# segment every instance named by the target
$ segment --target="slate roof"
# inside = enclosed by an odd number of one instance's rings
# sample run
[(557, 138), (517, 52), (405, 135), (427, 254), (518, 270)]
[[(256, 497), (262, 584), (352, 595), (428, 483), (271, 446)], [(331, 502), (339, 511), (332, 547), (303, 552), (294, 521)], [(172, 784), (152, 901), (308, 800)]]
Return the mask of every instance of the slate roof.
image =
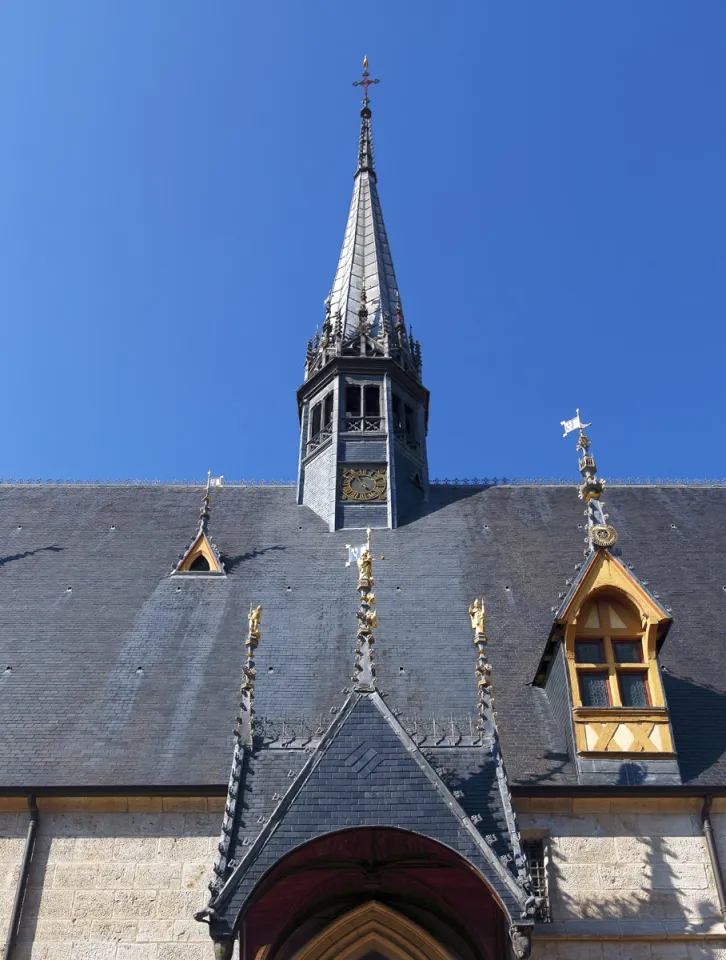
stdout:
[[(201, 490), (174, 486), (36, 486), (0, 486), (0, 789), (48, 786), (226, 786), (250, 601), (264, 605), (255, 705), (261, 730), (326, 728), (350, 684), (356, 623), (355, 573), (343, 565), (351, 531), (332, 533), (309, 509), (297, 505), (292, 487), (224, 487), (213, 491), (210, 533), (225, 557), (226, 578), (168, 576), (196, 527)], [(543, 690), (530, 687), (559, 599), (583, 554), (582, 507), (573, 488), (544, 486), (432, 487), (429, 514), (394, 531), (375, 531), (376, 591), (379, 622), (376, 641), (378, 686), (406, 729), (416, 728), (422, 749), (461, 759), (465, 748), (451, 746), (475, 717), (474, 647), (466, 607), (476, 595), (487, 597), (489, 649), (503, 751), (512, 783), (533, 785), (574, 784), (577, 776)], [(674, 623), (660, 655), (684, 784), (726, 785), (726, 680), (723, 627), (726, 598), (726, 558), (720, 533), (726, 522), (726, 489), (713, 487), (621, 487), (608, 490), (607, 505), (624, 558), (673, 613)]]

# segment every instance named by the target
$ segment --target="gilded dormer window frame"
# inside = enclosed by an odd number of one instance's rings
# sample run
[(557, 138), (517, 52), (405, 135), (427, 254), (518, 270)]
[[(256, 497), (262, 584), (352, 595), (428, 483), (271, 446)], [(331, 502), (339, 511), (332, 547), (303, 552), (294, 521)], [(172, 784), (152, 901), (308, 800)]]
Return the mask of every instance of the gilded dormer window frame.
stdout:
[[(577, 754), (587, 757), (629, 757), (649, 754), (665, 758), (675, 756), (669, 717), (657, 657), (659, 647), (671, 622), (670, 616), (618, 559), (604, 548), (596, 551), (583, 577), (557, 618), (567, 665)], [(650, 704), (631, 708), (622, 704), (619, 676), (634, 672), (645, 675)], [(581, 676), (599, 672), (607, 674), (609, 705), (585, 706), (582, 700), (580, 682)], [(607, 603), (625, 606), (630, 616), (622, 628), (615, 629), (610, 622), (587, 628), (583, 621), (595, 604)], [(643, 662), (629, 664), (616, 661), (612, 645), (620, 640), (640, 641)], [(577, 663), (577, 641), (597, 640), (603, 644), (603, 663)]]

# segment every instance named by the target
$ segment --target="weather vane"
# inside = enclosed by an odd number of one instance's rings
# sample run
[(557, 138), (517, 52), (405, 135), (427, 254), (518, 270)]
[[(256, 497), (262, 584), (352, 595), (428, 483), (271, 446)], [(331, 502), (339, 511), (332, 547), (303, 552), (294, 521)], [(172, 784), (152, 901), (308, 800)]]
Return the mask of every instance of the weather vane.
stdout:
[(363, 106), (367, 107), (369, 102), (368, 91), (369, 86), (380, 82), (380, 79), (370, 79), (368, 68), (368, 60), (367, 56), (364, 56), (363, 63), (363, 75), (361, 80), (354, 81), (352, 85), (355, 86), (363, 86), (364, 90)]

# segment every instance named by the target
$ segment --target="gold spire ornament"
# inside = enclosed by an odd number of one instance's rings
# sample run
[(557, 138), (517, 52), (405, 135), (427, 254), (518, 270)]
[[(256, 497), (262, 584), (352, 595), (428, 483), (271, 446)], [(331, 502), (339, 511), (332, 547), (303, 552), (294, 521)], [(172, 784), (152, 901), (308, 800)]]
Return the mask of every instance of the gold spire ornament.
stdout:
[(589, 453), (593, 441), (584, 433), (584, 428), (592, 426), (592, 423), (582, 423), (578, 407), (575, 417), (570, 420), (561, 421), (564, 430), (563, 437), (578, 429), (578, 441), (575, 449), (581, 455), (578, 460), (578, 468), (583, 480), (578, 487), (578, 495), (586, 504), (587, 531), (585, 555), (589, 555), (595, 548), (611, 548), (617, 541), (617, 534), (613, 526), (607, 523), (608, 515), (604, 511), (601, 499), (606, 482), (598, 478), (596, 473), (597, 469), (595, 458)]
[(247, 713), (249, 730), (247, 738), (249, 744), (253, 745), (254, 731), (254, 689), (256, 677), (255, 652), (259, 644), (261, 637), (260, 627), (262, 611), (261, 604), (255, 607), (251, 603), (248, 614), (248, 634), (245, 643), (246, 655), (242, 682), (240, 688), (240, 714), (237, 719), (236, 738), (241, 739), (240, 727)]
[(373, 631), (379, 626), (374, 608), (376, 602), (373, 590), (375, 583), (373, 577), (373, 558), (371, 548), (371, 529), (367, 528), (367, 543), (358, 548), (353, 549), (349, 547), (349, 564), (351, 556), (355, 556), (358, 572), (358, 582), (357, 587), (360, 599), (357, 614), (358, 624), (356, 642), (355, 662), (353, 678), (355, 691), (370, 692), (376, 689), (375, 660), (373, 649), (375, 638)]
[(477, 728), (481, 738), (486, 734), (486, 707), (493, 708), (494, 699), (491, 690), (490, 676), (491, 668), (487, 658), (486, 612), (484, 599), (477, 598), (469, 607), (469, 614), (474, 635), (474, 640), (477, 650), (477, 658), (475, 672), (477, 683)]

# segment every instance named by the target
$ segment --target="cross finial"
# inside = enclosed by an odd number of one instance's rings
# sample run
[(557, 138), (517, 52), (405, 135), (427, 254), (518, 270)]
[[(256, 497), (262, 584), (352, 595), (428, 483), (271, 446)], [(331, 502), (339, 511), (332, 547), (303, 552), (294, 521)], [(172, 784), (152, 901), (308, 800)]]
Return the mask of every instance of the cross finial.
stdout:
[(368, 60), (367, 56), (364, 56), (363, 63), (363, 70), (362, 79), (353, 82), (353, 86), (363, 86), (364, 90), (364, 96), (363, 103), (364, 107), (367, 107), (369, 103), (368, 91), (369, 85), (377, 84), (381, 81), (378, 78), (370, 79), (370, 75), (368, 69)]

